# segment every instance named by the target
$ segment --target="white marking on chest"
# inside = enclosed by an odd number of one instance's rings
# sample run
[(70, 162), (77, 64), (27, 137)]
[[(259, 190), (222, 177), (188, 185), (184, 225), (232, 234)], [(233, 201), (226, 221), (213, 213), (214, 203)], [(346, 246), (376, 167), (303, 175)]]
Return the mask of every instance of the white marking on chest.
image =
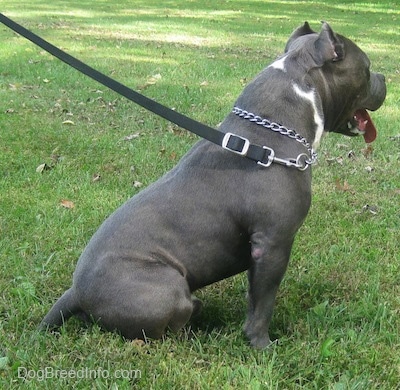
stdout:
[(283, 57), (277, 60), (268, 66), (281, 71), (286, 72), (285, 63), (286, 57), (288, 56), (283, 56)]
[(324, 130), (324, 122), (323, 118), (319, 112), (317, 107), (315, 95), (314, 91), (305, 91), (301, 89), (297, 84), (293, 84), (293, 88), (296, 94), (311, 103), (314, 113), (314, 121), (316, 126), (316, 130), (314, 139), (312, 145), (313, 149), (316, 150), (321, 140)]

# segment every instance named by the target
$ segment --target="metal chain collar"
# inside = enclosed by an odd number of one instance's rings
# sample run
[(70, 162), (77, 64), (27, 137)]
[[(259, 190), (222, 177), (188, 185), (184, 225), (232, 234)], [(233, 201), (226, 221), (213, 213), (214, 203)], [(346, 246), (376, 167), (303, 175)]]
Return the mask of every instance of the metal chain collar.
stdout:
[(259, 116), (235, 106), (232, 111), (236, 115), (242, 118), (268, 129), (288, 137), (295, 140), (300, 143), (307, 148), (309, 155), (303, 153), (298, 155), (296, 159), (281, 159), (273, 156), (274, 162), (284, 165), (288, 167), (294, 167), (300, 170), (305, 170), (310, 165), (316, 162), (317, 158), (317, 153), (313, 149), (307, 139), (303, 137), (295, 131), (287, 128), (281, 125)]

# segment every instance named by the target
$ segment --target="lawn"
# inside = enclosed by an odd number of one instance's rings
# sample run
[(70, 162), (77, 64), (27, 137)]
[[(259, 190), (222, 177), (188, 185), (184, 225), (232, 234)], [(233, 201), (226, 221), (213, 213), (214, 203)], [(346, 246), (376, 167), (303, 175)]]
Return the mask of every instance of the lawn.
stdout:
[(213, 127), (222, 121), (246, 83), (282, 52), (289, 34), (307, 19), (316, 30), (325, 19), (336, 31), (354, 40), (370, 57), (373, 70), (385, 73), (388, 90), (386, 102), (373, 116), (379, 138), (368, 148), (361, 138), (346, 138), (332, 133), (323, 140), (313, 175), (313, 206), (297, 237), (288, 270), (280, 289), (270, 332), (276, 342), (265, 351), (252, 350), (242, 332), (246, 309), (247, 277), (243, 274), (205, 288), (197, 294), (204, 304), (203, 313), (177, 334), (169, 334), (162, 340), (128, 341), (72, 318), (57, 334), (37, 333), (36, 328), (46, 311), (69, 285), (78, 257), (97, 227), (116, 207), (167, 172), (196, 141), (196, 137), (141, 108), (77, 72), (0, 24), (0, 388), (155, 389), (397, 389), (400, 384), (400, 208), (400, 93), (399, 34), (400, 6), (394, 1), (369, 2), (337, 1), (155, 1), (26, 1), (1, 0), (1, 12), (95, 68), (147, 96)]

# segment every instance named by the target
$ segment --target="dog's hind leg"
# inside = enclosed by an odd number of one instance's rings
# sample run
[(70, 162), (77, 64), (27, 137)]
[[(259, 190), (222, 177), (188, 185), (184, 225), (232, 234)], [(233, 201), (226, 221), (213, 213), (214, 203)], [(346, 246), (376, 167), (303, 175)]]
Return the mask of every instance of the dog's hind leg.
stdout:
[[(77, 283), (77, 293), (83, 311), (102, 327), (111, 331), (116, 331), (128, 339), (160, 338), (168, 328), (175, 332), (185, 325), (191, 317), (194, 306), (188, 284), (185, 277), (175, 269), (162, 263), (135, 262), (119, 258), (119, 267), (106, 266), (99, 269), (98, 273), (93, 273), (89, 283), (82, 283), (83, 279)], [(86, 287), (90, 284), (90, 288)]]

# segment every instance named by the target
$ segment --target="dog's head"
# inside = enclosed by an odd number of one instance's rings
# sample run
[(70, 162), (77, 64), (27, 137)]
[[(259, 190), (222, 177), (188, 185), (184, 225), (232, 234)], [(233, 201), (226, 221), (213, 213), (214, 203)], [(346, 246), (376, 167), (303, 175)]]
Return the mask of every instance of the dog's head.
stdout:
[(384, 75), (370, 71), (370, 62), (366, 54), (354, 43), (349, 39), (335, 33), (328, 24), (324, 22), (320, 33), (314, 32), (306, 21), (303, 26), (299, 27), (291, 36), (286, 44), (285, 53), (293, 59), (296, 59), (297, 65), (301, 67), (304, 77), (311, 77), (310, 81), (317, 90), (322, 99), (325, 124), (325, 130), (340, 133), (351, 136), (362, 134), (367, 142), (372, 142), (376, 137), (376, 129), (367, 111), (377, 110), (382, 104), (386, 96), (386, 88)]

